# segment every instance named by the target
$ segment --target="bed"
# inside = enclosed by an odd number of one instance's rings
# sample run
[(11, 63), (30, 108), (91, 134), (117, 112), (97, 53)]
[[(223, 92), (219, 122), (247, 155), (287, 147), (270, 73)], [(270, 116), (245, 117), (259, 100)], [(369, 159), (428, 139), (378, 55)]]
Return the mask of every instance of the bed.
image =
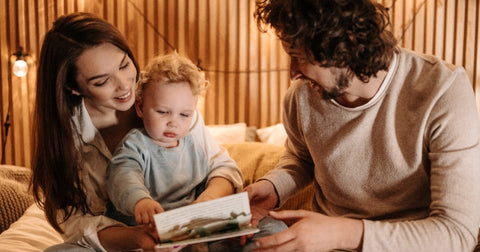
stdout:
[[(32, 197), (28, 191), (28, 184), (30, 173), (28, 168), (3, 164), (0, 168), (0, 199), (2, 206), (0, 210), (0, 251), (12, 252), (21, 251), (42, 251), (49, 246), (63, 242), (61, 237), (47, 222), (41, 209), (33, 203)], [(284, 149), (283, 144), (286, 138), (286, 134), (281, 124), (259, 129), (249, 127), (244, 123), (224, 125), (211, 125), (207, 126), (217, 142), (227, 149), (244, 174), (244, 184), (247, 185), (253, 182), (274, 167)], [(314, 187), (310, 186), (298, 193), (285, 204), (281, 209), (309, 209)]]

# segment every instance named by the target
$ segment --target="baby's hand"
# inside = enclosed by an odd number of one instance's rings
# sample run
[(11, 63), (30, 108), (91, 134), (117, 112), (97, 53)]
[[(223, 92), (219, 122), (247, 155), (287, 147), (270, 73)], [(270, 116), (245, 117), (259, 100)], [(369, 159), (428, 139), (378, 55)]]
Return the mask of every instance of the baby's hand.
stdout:
[(135, 205), (134, 210), (134, 214), (137, 224), (153, 224), (154, 220), (153, 216), (154, 214), (164, 212), (164, 210), (160, 204), (156, 201), (153, 200), (149, 198), (143, 198), (138, 201)]

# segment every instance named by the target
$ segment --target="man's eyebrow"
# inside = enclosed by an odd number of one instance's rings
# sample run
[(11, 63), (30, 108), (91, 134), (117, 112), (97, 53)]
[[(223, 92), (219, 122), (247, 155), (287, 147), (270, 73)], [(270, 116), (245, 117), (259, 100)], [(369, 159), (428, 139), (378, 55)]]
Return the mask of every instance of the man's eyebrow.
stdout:
[[(108, 74), (102, 74), (98, 75), (91, 77), (87, 79), (87, 82), (91, 82), (90, 81), (98, 78), (102, 78), (103, 77), (108, 76)], [(127, 53), (125, 53), (123, 58), (122, 59), (120, 63), (120, 65), (122, 65), (124, 61), (125, 61), (127, 57)]]

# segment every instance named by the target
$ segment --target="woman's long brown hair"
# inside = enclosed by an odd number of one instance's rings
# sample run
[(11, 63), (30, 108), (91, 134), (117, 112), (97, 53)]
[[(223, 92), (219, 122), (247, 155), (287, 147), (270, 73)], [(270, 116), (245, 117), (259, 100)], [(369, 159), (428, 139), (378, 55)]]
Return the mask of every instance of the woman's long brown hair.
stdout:
[(75, 211), (80, 211), (84, 214), (91, 213), (81, 177), (83, 157), (79, 147), (80, 138), (72, 120), (76, 108), (81, 105), (82, 98), (72, 94), (71, 90), (79, 90), (76, 81), (76, 60), (84, 50), (105, 43), (110, 43), (125, 51), (133, 61), (138, 72), (138, 66), (133, 55), (123, 35), (111, 24), (89, 13), (73, 13), (61, 17), (56, 20), (52, 29), (45, 34), (40, 56), (37, 77), (37, 83), (36, 102), (34, 114), (32, 168), (33, 173), (31, 187), (36, 202), (44, 209), (48, 221), (57, 231), (64, 233), (59, 224), (68, 219)]

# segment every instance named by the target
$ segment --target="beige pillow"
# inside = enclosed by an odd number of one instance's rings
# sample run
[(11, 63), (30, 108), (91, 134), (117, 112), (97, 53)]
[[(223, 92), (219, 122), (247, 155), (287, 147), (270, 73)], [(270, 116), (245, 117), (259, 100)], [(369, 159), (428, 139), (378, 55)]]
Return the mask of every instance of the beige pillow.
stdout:
[(268, 127), (257, 129), (257, 134), (261, 142), (268, 143), (268, 144), (284, 146), (285, 142), (287, 138), (287, 135), (285, 130), (283, 124), (280, 123), (275, 125)]
[(257, 132), (257, 127), (255, 126), (247, 126), (246, 133), (246, 137), (245, 141), (250, 142), (256, 142), (260, 141), (257, 135), (256, 130)]
[(206, 125), (207, 128), (217, 143), (217, 144), (236, 143), (245, 142), (246, 136), (246, 132), (247, 128), (246, 123), (235, 123), (237, 124), (214, 125)]

